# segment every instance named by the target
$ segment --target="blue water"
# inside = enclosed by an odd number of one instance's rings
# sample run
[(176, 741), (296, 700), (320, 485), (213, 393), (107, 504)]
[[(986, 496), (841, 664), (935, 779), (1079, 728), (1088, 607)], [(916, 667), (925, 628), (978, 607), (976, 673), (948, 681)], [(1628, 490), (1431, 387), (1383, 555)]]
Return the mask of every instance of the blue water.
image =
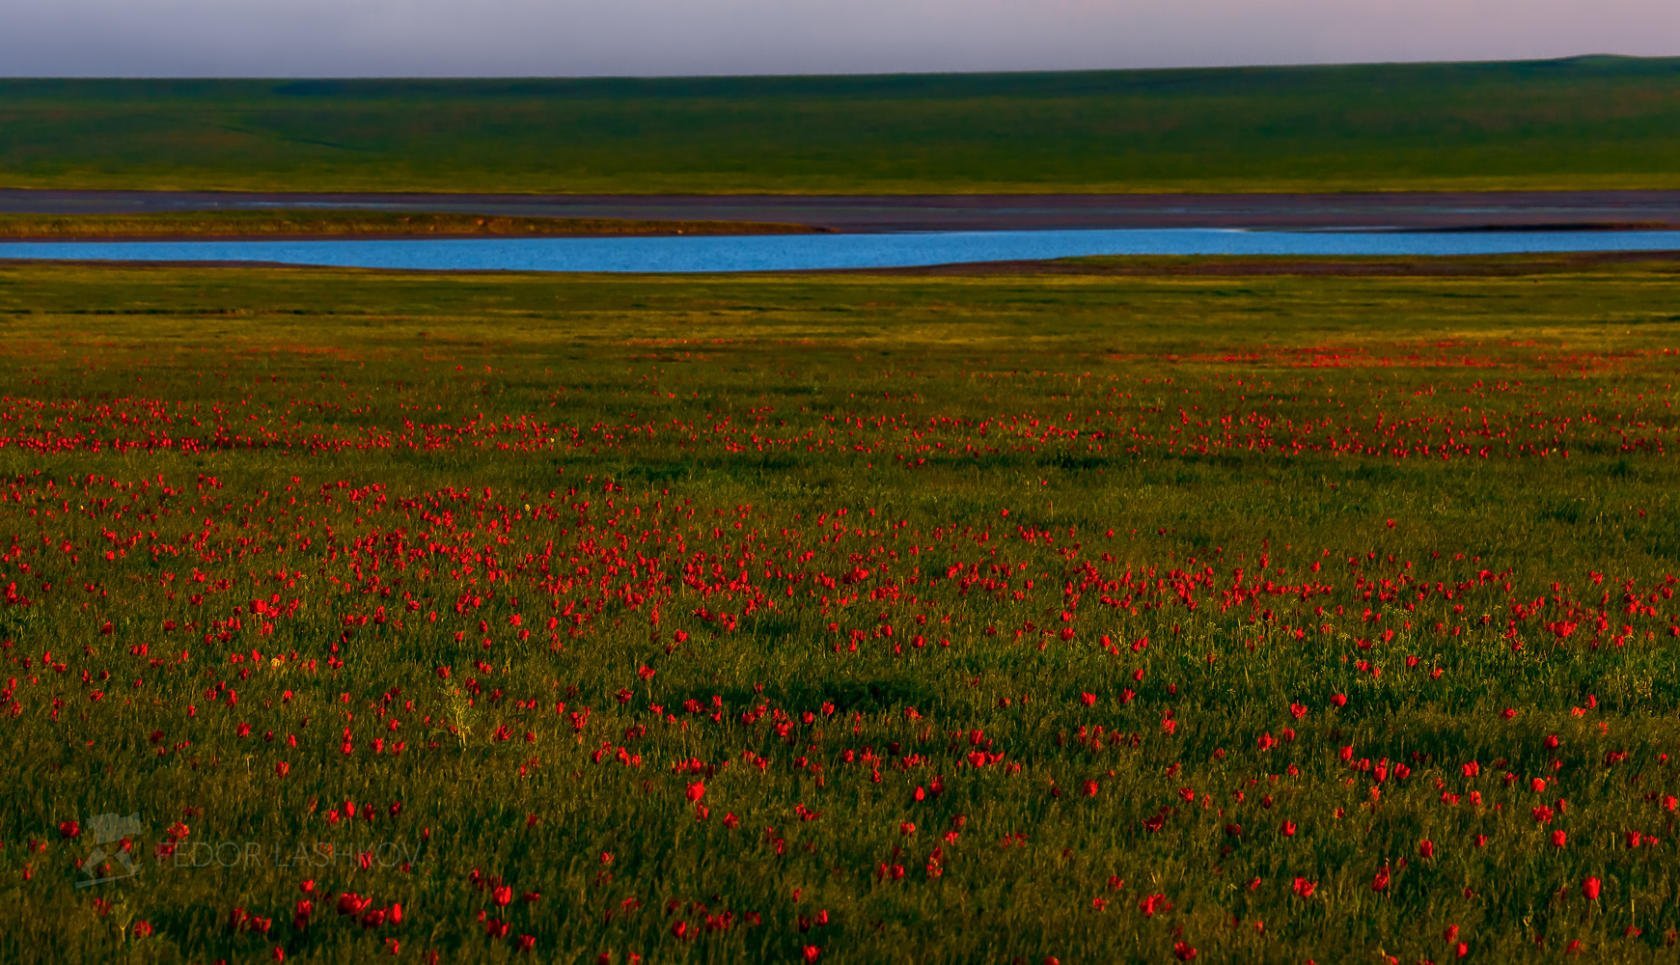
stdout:
[(1562, 231), (1402, 232), (1364, 230), (1299, 232), (1210, 229), (1125, 229), (734, 236), (673, 236), (618, 238), (536, 238), (288, 241), (0, 242), (0, 259), (163, 261), (233, 261), (389, 269), (687, 273), (876, 268), (1107, 255), (1429, 256), (1580, 252), (1680, 250), (1680, 231)]

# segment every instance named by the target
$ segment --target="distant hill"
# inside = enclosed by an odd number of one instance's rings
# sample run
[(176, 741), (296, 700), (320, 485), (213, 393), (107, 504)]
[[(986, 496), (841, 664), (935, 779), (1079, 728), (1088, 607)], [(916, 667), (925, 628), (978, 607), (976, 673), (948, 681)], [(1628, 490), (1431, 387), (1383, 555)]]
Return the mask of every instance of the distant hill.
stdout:
[(1588, 56), (1549, 61), (1000, 74), (745, 78), (517, 80), (0, 80), (0, 187), (571, 192), (1014, 192), (1568, 188), (1680, 188), (1680, 60)]

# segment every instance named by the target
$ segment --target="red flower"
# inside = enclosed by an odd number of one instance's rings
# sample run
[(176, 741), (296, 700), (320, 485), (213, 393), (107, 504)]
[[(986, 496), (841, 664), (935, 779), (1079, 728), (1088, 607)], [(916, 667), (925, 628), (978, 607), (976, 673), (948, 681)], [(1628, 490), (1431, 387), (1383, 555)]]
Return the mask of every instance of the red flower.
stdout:
[(339, 914), (349, 916), (360, 915), (371, 903), (372, 899), (363, 897), (351, 892), (345, 892), (338, 898), (337, 909)]
[(1601, 880), (1597, 877), (1588, 877), (1581, 883), (1581, 890), (1584, 897), (1591, 901), (1595, 901), (1599, 899), (1601, 891)]

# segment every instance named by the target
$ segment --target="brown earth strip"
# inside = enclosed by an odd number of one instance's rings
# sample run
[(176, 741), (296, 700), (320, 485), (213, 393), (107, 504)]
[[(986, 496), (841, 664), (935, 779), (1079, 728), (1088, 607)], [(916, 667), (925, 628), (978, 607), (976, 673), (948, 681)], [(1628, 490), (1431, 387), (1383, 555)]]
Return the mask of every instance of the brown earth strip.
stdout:
[(685, 235), (796, 234), (822, 230), (796, 224), (711, 221), (647, 221), (622, 219), (484, 216), (426, 212), (414, 213), (299, 210), (218, 210), (197, 212), (178, 211), (113, 214), (0, 214), (0, 240), (37, 242), (70, 241), (118, 242), (210, 239), (233, 241), (368, 238), (403, 240), (502, 237), (628, 237)]
[(1680, 191), (1434, 192), (1355, 193), (1027, 195), (571, 195), (450, 194), (304, 194), (231, 192), (72, 191), (0, 189), (0, 211), (44, 215), (260, 210), (291, 214), (316, 209), (447, 213), (476, 216), (575, 218), (641, 221), (797, 224), (844, 232), (1197, 227), (1301, 229), (1362, 228), (1374, 229), (1485, 230), (1633, 227), (1680, 228)]

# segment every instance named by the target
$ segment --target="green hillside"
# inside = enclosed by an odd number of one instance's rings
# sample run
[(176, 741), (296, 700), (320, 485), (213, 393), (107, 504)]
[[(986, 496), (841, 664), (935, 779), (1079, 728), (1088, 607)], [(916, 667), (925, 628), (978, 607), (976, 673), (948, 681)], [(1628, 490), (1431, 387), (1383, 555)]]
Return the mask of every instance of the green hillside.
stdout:
[(1680, 59), (1589, 58), (1532, 62), (1014, 74), (774, 78), (536, 80), (0, 80), (0, 185), (12, 187), (577, 192), (888, 192), (1614, 188), (1680, 188)]

